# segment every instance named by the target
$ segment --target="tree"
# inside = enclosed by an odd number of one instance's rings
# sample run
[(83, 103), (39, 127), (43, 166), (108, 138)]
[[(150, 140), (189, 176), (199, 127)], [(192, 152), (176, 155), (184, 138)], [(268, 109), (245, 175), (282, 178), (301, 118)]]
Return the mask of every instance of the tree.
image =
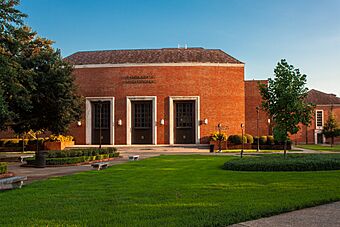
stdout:
[(333, 111), (331, 111), (325, 124), (322, 131), (323, 135), (327, 138), (331, 138), (331, 147), (333, 146), (334, 142), (334, 138), (338, 136), (340, 136), (340, 129), (334, 116), (332, 112)]
[(47, 130), (57, 134), (63, 133), (67, 131), (69, 124), (79, 119), (81, 114), (82, 99), (77, 94), (72, 73), (72, 65), (64, 61), (61, 56), (60, 51), (52, 49), (52, 41), (41, 37), (28, 26), (23, 26), (22, 20), (26, 15), (14, 8), (19, 4), (19, 0), (3, 0), (0, 4), (0, 93), (0, 128), (5, 129), (9, 127), (19, 134), (31, 131)]
[(300, 73), (299, 69), (295, 69), (294, 66), (288, 64), (283, 58), (277, 65), (274, 71), (274, 79), (268, 79), (268, 85), (264, 84), (259, 84), (260, 93), (262, 97), (262, 107), (273, 120), (276, 130), (280, 132), (284, 141), (284, 157), (286, 157), (286, 153), (288, 134), (296, 134), (299, 129), (299, 123), (305, 124), (309, 124), (314, 110), (314, 105), (310, 103), (306, 103), (305, 100), (308, 90), (305, 86), (306, 84), (306, 75)]

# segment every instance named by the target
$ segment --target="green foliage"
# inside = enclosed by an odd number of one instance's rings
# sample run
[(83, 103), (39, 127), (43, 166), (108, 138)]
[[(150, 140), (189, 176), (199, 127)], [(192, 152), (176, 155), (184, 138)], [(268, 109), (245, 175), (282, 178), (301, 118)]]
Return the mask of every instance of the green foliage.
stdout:
[(246, 140), (247, 142), (245, 143), (253, 144), (254, 143), (254, 139), (252, 135), (248, 134), (245, 134)]
[(269, 145), (273, 145), (275, 142), (274, 136), (267, 136), (267, 144)]
[(224, 164), (224, 169), (228, 170), (241, 171), (309, 171), (332, 170), (340, 170), (340, 155), (328, 155), (310, 154), (306, 155), (296, 154), (292, 154), (288, 156), (290, 157), (284, 159), (280, 156), (267, 156), (263, 155), (255, 157), (251, 157), (242, 159), (236, 159), (229, 161)]
[(15, 8), (19, 3), (19, 1), (8, 1), (2, 2), (0, 10), (0, 119), (0, 129), (12, 128), (16, 134), (21, 134), (29, 131), (48, 130), (57, 134), (67, 131), (69, 124), (79, 119), (81, 114), (82, 99), (77, 95), (72, 74), (72, 65), (64, 61), (61, 56), (59, 51), (54, 50), (52, 46), (52, 41), (38, 36), (32, 29), (26, 26), (22, 26), (22, 20), (25, 15)]
[(260, 145), (264, 145), (267, 144), (267, 136), (261, 136), (259, 140), (260, 144)]
[[(237, 145), (242, 144), (242, 135), (231, 135), (228, 137), (228, 141), (229, 143)], [(247, 139), (244, 135), (244, 141), (246, 144), (247, 140)]]
[(213, 132), (215, 133), (211, 134), (210, 139), (210, 141), (226, 141), (227, 139), (227, 137), (225, 133), (221, 132), (222, 133), (218, 132)]
[[(57, 151), (51, 151), (47, 152), (46, 157), (46, 164), (49, 165), (58, 165), (73, 164), (85, 162), (110, 158), (115, 157), (119, 157), (120, 153), (118, 152), (117, 152), (116, 148), (105, 148), (101, 149), (80, 149)], [(25, 161), (30, 165), (35, 165), (35, 158), (26, 158)]]
[(73, 136), (56, 135), (55, 135), (53, 134), (49, 136), (48, 141), (54, 142), (58, 141), (56, 142), (69, 142), (73, 141)]
[(47, 158), (60, 158), (71, 157), (90, 156), (96, 156), (104, 154), (113, 154), (117, 153), (117, 149), (113, 147), (111, 148), (104, 148), (100, 149), (96, 148), (90, 149), (75, 149), (65, 150), (59, 151), (61, 150), (52, 151), (48, 151), (46, 155)]
[(274, 70), (275, 75), (275, 79), (268, 78), (268, 86), (264, 84), (259, 84), (259, 87), (262, 98), (262, 107), (274, 121), (275, 128), (281, 132), (285, 142), (286, 141), (289, 133), (294, 134), (298, 132), (299, 128), (298, 124), (301, 123), (308, 125), (309, 124), (313, 113), (314, 105), (305, 102), (308, 90), (305, 86), (306, 84), (306, 75), (302, 75), (299, 70), (294, 68), (294, 66), (290, 65), (284, 59), (279, 62)]
[(1, 162), (0, 163), (0, 174), (8, 173), (7, 172), (7, 163)]
[(335, 144), (334, 143), (334, 138), (340, 136), (340, 129), (337, 122), (335, 117), (333, 113), (334, 112), (330, 112), (330, 113), (326, 122), (324, 125), (322, 133), (327, 138), (331, 138), (331, 145)]

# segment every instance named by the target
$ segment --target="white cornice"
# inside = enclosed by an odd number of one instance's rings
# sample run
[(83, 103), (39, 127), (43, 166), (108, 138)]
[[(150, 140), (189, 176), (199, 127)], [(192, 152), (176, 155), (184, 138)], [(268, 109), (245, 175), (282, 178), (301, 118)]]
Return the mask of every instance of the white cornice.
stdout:
[(228, 67), (244, 67), (244, 63), (140, 63), (136, 64), (130, 63), (127, 63), (123, 64), (92, 64), (78, 65), (74, 65), (74, 68), (107, 68), (114, 67), (112, 68), (123, 67), (160, 67), (179, 66), (191, 67), (196, 66), (209, 66)]

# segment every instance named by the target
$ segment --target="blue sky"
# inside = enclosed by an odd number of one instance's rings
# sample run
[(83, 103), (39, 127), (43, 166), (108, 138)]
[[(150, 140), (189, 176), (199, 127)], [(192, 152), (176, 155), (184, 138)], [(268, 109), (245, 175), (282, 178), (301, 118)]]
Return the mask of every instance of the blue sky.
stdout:
[(121, 49), (156, 48), (173, 47), (186, 44), (190, 47), (216, 48), (221, 49), (240, 60), (246, 63), (246, 79), (265, 79), (273, 76), (273, 69), (278, 61), (283, 58), (307, 75), (307, 88), (313, 88), (340, 96), (340, 0), (329, 0), (325, 1), (315, 0), (217, 0), (123, 0), (119, 1), (109, 0), (22, 0), (19, 9), (29, 15), (25, 22), (41, 35), (55, 41), (55, 47), (61, 49), (63, 56), (67, 56), (75, 52), (84, 50)]

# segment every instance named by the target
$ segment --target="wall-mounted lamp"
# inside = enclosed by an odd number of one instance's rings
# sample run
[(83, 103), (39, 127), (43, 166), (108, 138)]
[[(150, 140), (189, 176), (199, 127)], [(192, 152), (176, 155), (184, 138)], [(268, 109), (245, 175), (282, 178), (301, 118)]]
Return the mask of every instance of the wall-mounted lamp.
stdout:
[(117, 123), (119, 126), (122, 126), (122, 120), (120, 118)]
[(207, 125), (208, 123), (208, 119), (204, 119), (203, 122), (204, 125)]
[(164, 119), (161, 119), (160, 121), (160, 125), (164, 125), (165, 123)]
[(79, 128), (82, 124), (82, 122), (80, 121), (79, 122), (78, 120), (77, 125)]

